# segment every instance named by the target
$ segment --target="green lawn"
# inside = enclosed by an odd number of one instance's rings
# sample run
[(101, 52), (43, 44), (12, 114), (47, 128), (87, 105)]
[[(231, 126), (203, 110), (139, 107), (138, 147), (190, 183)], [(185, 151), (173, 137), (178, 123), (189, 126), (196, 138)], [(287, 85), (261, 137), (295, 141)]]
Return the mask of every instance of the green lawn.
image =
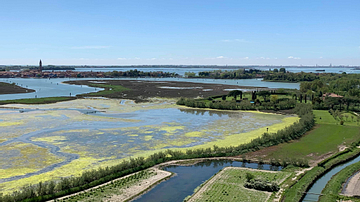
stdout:
[(232, 168), (223, 170), (214, 176), (213, 181), (206, 182), (204, 186), (208, 188), (202, 187), (201, 190), (197, 193), (196, 197), (190, 199), (189, 201), (205, 201), (209, 202), (222, 201), (232, 201), (237, 202), (244, 201), (248, 202), (253, 201), (255, 202), (260, 201), (264, 201), (268, 198), (271, 193), (263, 191), (251, 190), (247, 189), (243, 186), (246, 181), (246, 173), (250, 173), (254, 175), (258, 179), (266, 180), (279, 183), (291, 175), (291, 173), (285, 172), (264, 172), (253, 170), (249, 170)]
[[(340, 120), (335, 120), (333, 116), (326, 110), (314, 110), (315, 119), (317, 124), (327, 124), (340, 125)], [(357, 119), (358, 118), (354, 115), (350, 113), (344, 113), (342, 114), (344, 117), (344, 125), (354, 126), (358, 126)], [(345, 117), (347, 116), (348, 118)], [(350, 118), (353, 117), (355, 118)]]
[(298, 140), (283, 144), (278, 145), (276, 149), (268, 152), (267, 154), (267, 158), (274, 158), (278, 159), (291, 158), (305, 158), (311, 160), (317, 159), (320, 155), (326, 154), (330, 152), (334, 152), (338, 151), (338, 145), (349, 145), (353, 142), (360, 140), (360, 128), (357, 126), (345, 124), (344, 126), (340, 125), (329, 113), (328, 111), (314, 110), (314, 114), (316, 118), (317, 125), (306, 135)]

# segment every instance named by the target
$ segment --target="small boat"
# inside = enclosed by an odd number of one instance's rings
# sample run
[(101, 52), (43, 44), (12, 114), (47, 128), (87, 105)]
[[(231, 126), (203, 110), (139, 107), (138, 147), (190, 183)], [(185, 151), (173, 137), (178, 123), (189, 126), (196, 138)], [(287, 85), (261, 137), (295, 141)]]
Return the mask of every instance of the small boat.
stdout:
[(318, 72), (325, 72), (325, 70), (315, 70)]

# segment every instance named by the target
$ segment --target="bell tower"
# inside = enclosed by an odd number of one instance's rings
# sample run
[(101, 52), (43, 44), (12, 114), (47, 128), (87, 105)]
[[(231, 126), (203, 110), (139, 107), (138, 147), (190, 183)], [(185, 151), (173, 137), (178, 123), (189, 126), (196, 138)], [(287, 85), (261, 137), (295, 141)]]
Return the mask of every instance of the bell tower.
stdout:
[(39, 66), (39, 71), (42, 71), (43, 70), (42, 65), (42, 61), (40, 59)]

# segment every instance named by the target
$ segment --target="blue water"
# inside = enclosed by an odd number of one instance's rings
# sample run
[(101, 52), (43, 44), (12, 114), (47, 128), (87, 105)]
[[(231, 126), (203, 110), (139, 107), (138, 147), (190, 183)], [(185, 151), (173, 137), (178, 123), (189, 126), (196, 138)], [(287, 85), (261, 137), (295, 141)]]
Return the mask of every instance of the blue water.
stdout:
[[(346, 167), (360, 161), (360, 156), (358, 156), (358, 157), (344, 164), (339, 165), (332, 169), (328, 172), (322, 177), (315, 182), (308, 192), (311, 193), (313, 193), (320, 194), (323, 189), (324, 189), (326, 185), (333, 175), (334, 175)], [(310, 194), (306, 194), (305, 199), (304, 197), (303, 201), (318, 201), (319, 197), (318, 195)]]
[(163, 169), (177, 174), (168, 180), (161, 183), (139, 198), (134, 200), (136, 202), (181, 202), (188, 196), (193, 194), (194, 189), (210, 178), (218, 172), (225, 167), (233, 166), (236, 167), (242, 167), (265, 170), (281, 170), (281, 167), (275, 167), (265, 164), (261, 165), (254, 163), (246, 163), (234, 161), (216, 160), (212, 161), (207, 161), (191, 166), (170, 166)]

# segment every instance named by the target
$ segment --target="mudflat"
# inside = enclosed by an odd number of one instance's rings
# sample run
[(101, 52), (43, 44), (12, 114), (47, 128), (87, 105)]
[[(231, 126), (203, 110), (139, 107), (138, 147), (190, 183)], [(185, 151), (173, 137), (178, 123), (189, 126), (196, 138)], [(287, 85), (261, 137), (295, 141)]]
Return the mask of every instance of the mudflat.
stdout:
[(0, 83), (0, 94), (11, 94), (22, 93), (26, 93), (35, 92), (35, 90), (24, 88), (20, 86), (14, 85), (16, 84), (12, 84), (1, 82)]
[(144, 101), (152, 97), (176, 98), (181, 97), (191, 98), (202, 97), (216, 96), (221, 95), (228, 94), (229, 91), (237, 89), (241, 90), (245, 90), (268, 89), (264, 87), (255, 87), (232, 85), (214, 84), (198, 83), (188, 82), (166, 81), (156, 81), (134, 80), (81, 80), (77, 81), (68, 81), (64, 83), (79, 85), (86, 85), (93, 86), (97, 84), (110, 85), (118, 85), (130, 89), (125, 91), (120, 92), (107, 95), (105, 97), (114, 98), (131, 99), (137, 101)]

